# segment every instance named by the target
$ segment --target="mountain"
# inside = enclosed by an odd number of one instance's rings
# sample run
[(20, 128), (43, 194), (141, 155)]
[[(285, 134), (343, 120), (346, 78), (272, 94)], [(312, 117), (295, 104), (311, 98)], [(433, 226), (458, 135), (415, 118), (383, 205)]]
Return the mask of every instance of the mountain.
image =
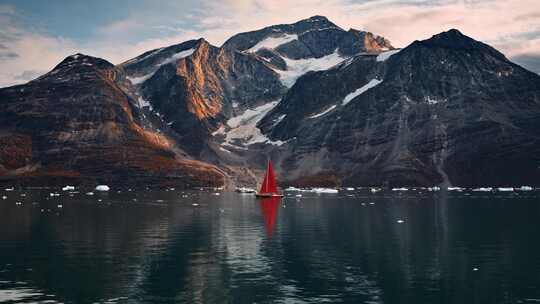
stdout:
[(233, 112), (280, 98), (284, 90), (276, 73), (256, 58), (239, 52), (225, 50), (211, 45), (202, 38), (173, 46), (149, 52), (120, 65), (126, 72), (129, 78), (138, 86), (142, 100), (148, 100), (147, 104), (164, 119), (177, 134), (179, 142), (193, 153), (201, 153), (210, 134), (218, 128), (219, 124), (231, 117)]
[(287, 150), (281, 153), (281, 169), (293, 183), (332, 181), (349, 185), (423, 185), (438, 184), (470, 186), (486, 184), (495, 185), (537, 183), (540, 177), (540, 134), (540, 76), (509, 61), (505, 56), (489, 46), (465, 36), (457, 30), (450, 30), (423, 41), (416, 41), (401, 51), (388, 52), (377, 56), (359, 56), (331, 69), (310, 74), (300, 78), (278, 105), (262, 119), (258, 126), (272, 139), (288, 142)]
[(450, 30), (398, 50), (385, 38), (369, 32), (354, 29), (344, 30), (322, 16), (314, 16), (294, 23), (277, 25), (235, 35), (218, 48), (201, 38), (149, 51), (116, 66), (102, 59), (79, 54), (68, 57), (49, 73), (24, 85), (0, 89), (0, 180), (25, 183), (51, 183), (69, 180), (127, 184), (203, 186), (254, 185), (261, 176), (267, 158), (271, 158), (284, 185), (365, 185), (430, 186), (438, 184), (466, 186), (538, 184), (540, 179), (540, 91), (540, 77), (511, 62), (500, 52), (455, 30)]
[(191, 159), (177, 147), (174, 142), (162, 134), (142, 127), (143, 118), (131, 93), (134, 89), (121, 70), (105, 60), (80, 54), (68, 57), (47, 74), (26, 84), (0, 89), (0, 102), (2, 106), (0, 113), (0, 179), (5, 182), (19, 182), (27, 184), (86, 183), (106, 183), (132, 185), (159, 185), (178, 184), (188, 186), (223, 185), (223, 176), (217, 167)]

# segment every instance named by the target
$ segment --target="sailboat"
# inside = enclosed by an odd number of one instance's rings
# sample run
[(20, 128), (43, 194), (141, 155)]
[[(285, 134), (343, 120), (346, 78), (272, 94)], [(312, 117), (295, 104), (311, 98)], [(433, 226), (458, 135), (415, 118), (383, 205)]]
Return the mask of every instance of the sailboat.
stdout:
[(283, 197), (283, 194), (279, 193), (277, 190), (277, 185), (275, 177), (273, 170), (271, 161), (270, 160), (268, 161), (267, 170), (259, 192), (255, 194), (258, 197), (264, 198), (271, 197)]

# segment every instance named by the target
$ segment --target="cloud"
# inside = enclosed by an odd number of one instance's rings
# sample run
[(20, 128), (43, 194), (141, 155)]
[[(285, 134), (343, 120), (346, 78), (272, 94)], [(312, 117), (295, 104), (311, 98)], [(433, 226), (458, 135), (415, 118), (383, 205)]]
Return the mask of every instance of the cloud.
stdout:
[(361, 1), (345, 0), (210, 0), (187, 1), (163, 1), (159, 7), (149, 0), (145, 8), (127, 12), (123, 18), (105, 25), (96, 26), (93, 36), (76, 41), (43, 31), (37, 32), (31, 27), (17, 22), (18, 11), (12, 6), (0, 5), (0, 46), (0, 63), (2, 67), (0, 74), (0, 87), (25, 81), (24, 71), (47, 71), (68, 55), (79, 52), (104, 58), (114, 63), (120, 63), (151, 49), (178, 43), (190, 39), (203, 37), (215, 45), (220, 45), (229, 37), (240, 32), (253, 30), (274, 24), (290, 23), (315, 15), (324, 15), (344, 29), (353, 28), (368, 30), (390, 39), (395, 46), (403, 47), (418, 39), (425, 39), (439, 32), (455, 27), (470, 36), (493, 46), (530, 69), (535, 69), (540, 55), (540, 8), (536, 0), (441, 0), (437, 1), (419, 0), (367, 0)]

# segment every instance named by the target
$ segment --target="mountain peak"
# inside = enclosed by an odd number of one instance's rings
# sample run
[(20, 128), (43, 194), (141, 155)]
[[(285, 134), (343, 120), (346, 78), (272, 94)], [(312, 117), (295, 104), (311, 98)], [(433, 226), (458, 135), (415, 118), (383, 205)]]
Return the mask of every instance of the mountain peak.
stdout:
[(58, 70), (56, 69), (75, 66), (95, 66), (102, 69), (111, 68), (115, 66), (106, 60), (96, 57), (91, 56), (81, 53), (77, 53), (67, 57), (52, 70)]
[(498, 58), (502, 60), (507, 61), (506, 57), (501, 53), (493, 48), (462, 33), (456, 29), (450, 29), (450, 30), (442, 32), (438, 34), (434, 35), (430, 38), (425, 40), (414, 42), (428, 47), (441, 48), (453, 50), (466, 51), (474, 51), (472, 50), (488, 53), (492, 56)]

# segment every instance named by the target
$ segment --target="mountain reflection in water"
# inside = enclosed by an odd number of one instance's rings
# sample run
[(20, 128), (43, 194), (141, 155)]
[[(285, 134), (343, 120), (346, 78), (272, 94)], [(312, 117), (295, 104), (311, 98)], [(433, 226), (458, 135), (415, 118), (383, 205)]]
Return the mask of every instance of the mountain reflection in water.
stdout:
[(540, 232), (540, 192), (494, 193), (409, 191), (404, 193), (385, 191), (373, 194), (366, 190), (344, 191), (334, 195), (306, 193), (300, 199), (291, 194), (279, 201), (259, 200), (250, 195), (223, 193), (219, 196), (203, 191), (145, 191), (97, 193), (93, 196), (64, 192), (58, 197), (49, 197), (50, 190), (1, 191), (8, 198), (0, 203), (0, 302), (23, 303), (43, 302), (86, 303), (102, 302), (135, 303), (171, 302), (186, 303), (267, 303), (284, 302), (319, 303), (324, 301), (343, 303), (526, 303), (540, 299), (540, 245), (534, 239)]

